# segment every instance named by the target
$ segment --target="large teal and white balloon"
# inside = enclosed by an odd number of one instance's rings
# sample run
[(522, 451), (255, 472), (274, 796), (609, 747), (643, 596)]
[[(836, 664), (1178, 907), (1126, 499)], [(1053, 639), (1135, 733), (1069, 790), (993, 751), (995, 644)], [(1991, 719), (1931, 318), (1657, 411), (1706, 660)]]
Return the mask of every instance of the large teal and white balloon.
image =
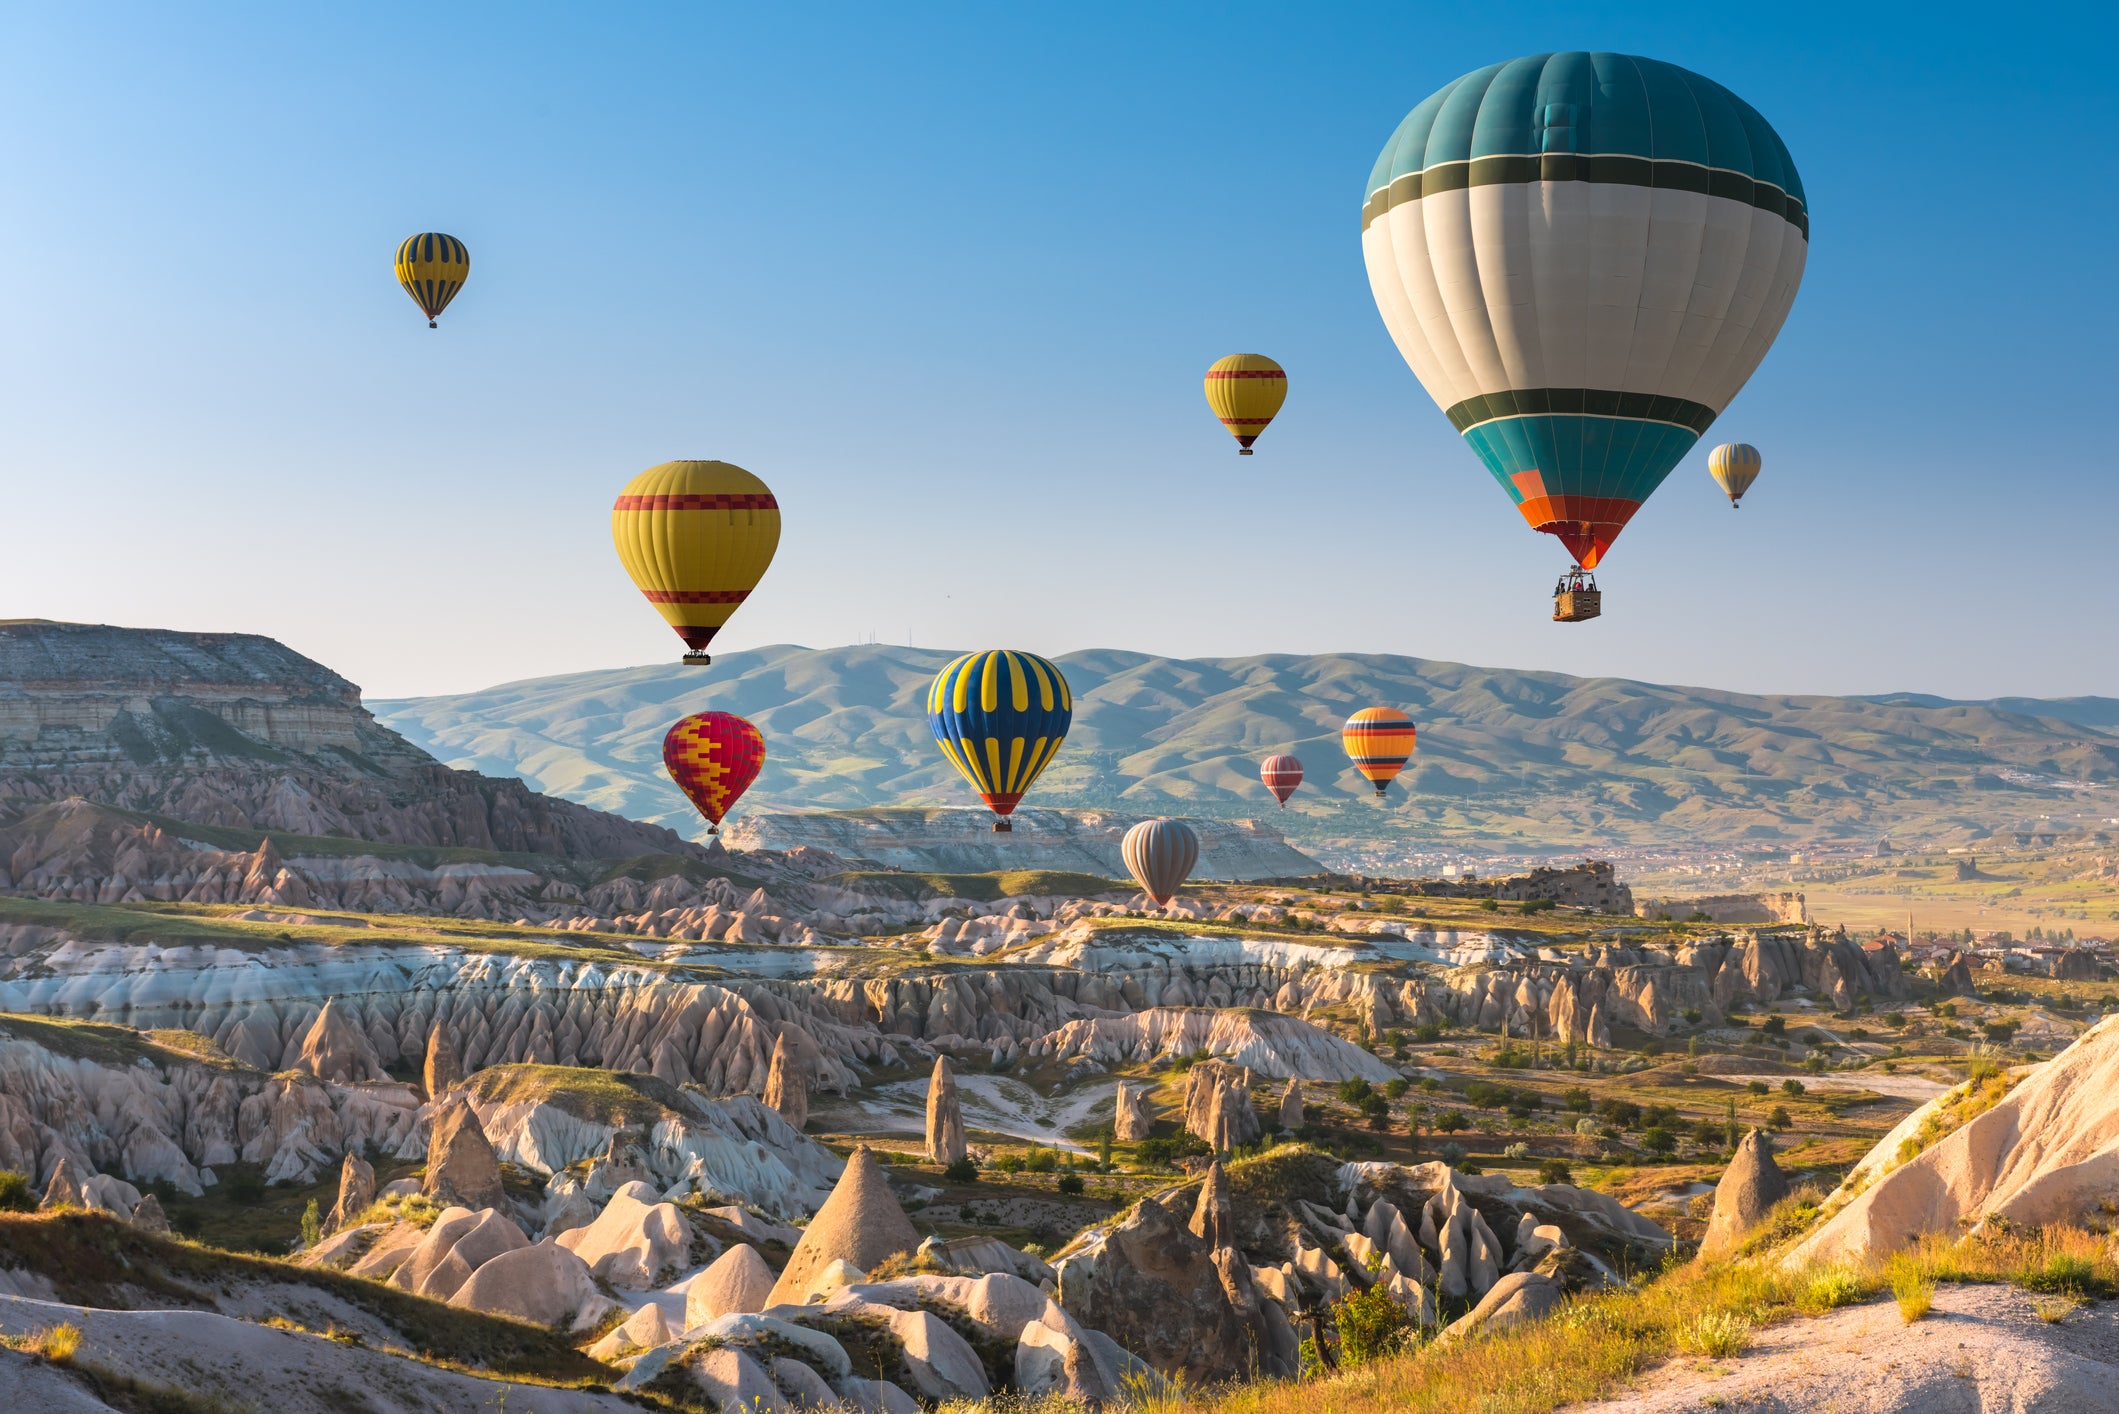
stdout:
[(1534, 529), (1559, 536), (1583, 567), (1593, 568), (1629, 519), (1745, 384), (1783, 325), (1803, 274), (1810, 221), (1801, 183), (1784, 144), (1758, 112), (1717, 83), (1667, 63), (1613, 53), (1540, 54), (1478, 69), (1415, 106), (1385, 146), (1368, 183), (1362, 220), (1365, 260), (1379, 311), (1406, 362)]

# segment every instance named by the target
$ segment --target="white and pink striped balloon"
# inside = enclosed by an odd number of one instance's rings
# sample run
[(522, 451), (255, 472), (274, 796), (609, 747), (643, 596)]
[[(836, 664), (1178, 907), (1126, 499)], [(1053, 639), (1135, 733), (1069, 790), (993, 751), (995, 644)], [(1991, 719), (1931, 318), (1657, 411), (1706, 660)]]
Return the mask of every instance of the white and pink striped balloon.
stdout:
[(1303, 780), (1303, 768), (1300, 760), (1291, 755), (1279, 754), (1267, 758), (1261, 763), (1260, 776), (1263, 783), (1284, 808), (1288, 799)]

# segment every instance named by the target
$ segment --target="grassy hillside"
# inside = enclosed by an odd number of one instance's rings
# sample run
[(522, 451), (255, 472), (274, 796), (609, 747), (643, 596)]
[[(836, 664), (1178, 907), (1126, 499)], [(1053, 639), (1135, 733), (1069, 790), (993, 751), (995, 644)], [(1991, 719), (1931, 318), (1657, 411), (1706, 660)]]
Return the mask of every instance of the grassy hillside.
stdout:
[[(1297, 841), (1318, 844), (1388, 833), (1502, 847), (1709, 843), (1763, 845), (1892, 833), (1944, 843), (1972, 842), (2028, 818), (2117, 815), (2107, 796), (2119, 773), (2119, 704), (2101, 699), (1964, 703), (1938, 699), (1765, 696), (1368, 655), (1179, 660), (1101, 649), (1060, 658), (1076, 696), (1074, 731), (1037, 791), (1035, 804), (1270, 818)], [(973, 802), (933, 748), (918, 699), (946, 652), (867, 645), (828, 650), (780, 647), (722, 656), (708, 672), (666, 665), (531, 680), (461, 695), (370, 704), (386, 723), (454, 765), (522, 777), (543, 791), (689, 831), (698, 819), (660, 771), (660, 736), (679, 714), (717, 708), (755, 720), (768, 738), (768, 762), (744, 807), (806, 809)], [(1377, 702), (1402, 706), (1421, 723), (1420, 754), (1385, 808), (1375, 805), (1339, 750), (1337, 730), (1350, 710)], [(1275, 810), (1254, 774), (1260, 757), (1284, 750), (1303, 757), (1311, 776), (1286, 811)]]

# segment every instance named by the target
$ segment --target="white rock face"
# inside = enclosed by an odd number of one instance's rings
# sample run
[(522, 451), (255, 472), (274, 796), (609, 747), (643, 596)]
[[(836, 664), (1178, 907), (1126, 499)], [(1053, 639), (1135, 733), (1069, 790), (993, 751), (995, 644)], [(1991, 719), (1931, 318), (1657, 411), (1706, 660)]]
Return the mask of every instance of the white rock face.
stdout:
[(1331, 1081), (1359, 1078), (1382, 1084), (1396, 1073), (1375, 1056), (1297, 1017), (1244, 1011), (1156, 1008), (1128, 1016), (1091, 1018), (1070, 1022), (1026, 1049), (1033, 1055), (1049, 1055), (1064, 1061), (1091, 1059), (1107, 1064), (1147, 1062), (1158, 1058), (1203, 1052), (1273, 1079), (1299, 1077)]
[(629, 1184), (614, 1194), (594, 1223), (558, 1235), (557, 1244), (581, 1258), (597, 1278), (626, 1289), (648, 1290), (664, 1284), (689, 1263), (690, 1227), (682, 1212), (672, 1204), (659, 1202), (654, 1191), (643, 1184)]
[[(451, 1305), (558, 1329), (577, 1330), (595, 1327), (613, 1305), (598, 1289), (587, 1265), (572, 1253), (552, 1243), (541, 1243), (497, 1254), (476, 1268), (448, 1300)], [(659, 1319), (660, 1309), (645, 1307)]]

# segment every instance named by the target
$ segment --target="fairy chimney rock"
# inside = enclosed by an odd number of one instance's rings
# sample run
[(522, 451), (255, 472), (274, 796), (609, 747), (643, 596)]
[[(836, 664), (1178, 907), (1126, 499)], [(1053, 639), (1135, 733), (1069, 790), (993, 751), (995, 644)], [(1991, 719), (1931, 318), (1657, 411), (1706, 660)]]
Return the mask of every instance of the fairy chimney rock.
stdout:
[(800, 1130), (805, 1124), (808, 1116), (807, 1087), (784, 1030), (775, 1041), (763, 1097), (764, 1103), (779, 1112), (790, 1125)]
[(1754, 1129), (1742, 1140), (1715, 1191), (1712, 1214), (1700, 1248), (1702, 1256), (1722, 1253), (1734, 1248), (1746, 1234), (1763, 1221), (1773, 1206), (1791, 1191), (1787, 1180), (1775, 1161), (1770, 1141), (1761, 1131)]
[(350, 1224), (374, 1202), (376, 1187), (373, 1168), (357, 1154), (349, 1151), (344, 1157), (337, 1200), (331, 1212), (326, 1231), (335, 1231)]
[(431, 1029), (426, 1050), (423, 1073), (425, 1087), (430, 1100), (437, 1100), (465, 1079), (461, 1058), (444, 1023), (437, 1021)]
[(1146, 1103), (1146, 1087), (1135, 1087), (1122, 1080), (1118, 1082), (1114, 1121), (1114, 1138), (1121, 1142), (1136, 1142), (1150, 1137), (1152, 1119)]
[(1230, 1187), (1221, 1163), (1218, 1159), (1209, 1164), (1189, 1227), (1191, 1232), (1205, 1241), (1211, 1250), (1233, 1245), (1233, 1211)]
[(475, 1111), (466, 1100), (459, 1098), (448, 1101), (433, 1121), (422, 1191), (444, 1206), (457, 1205), (476, 1211), (501, 1205), (503, 1194), (497, 1159)]
[(843, 1261), (866, 1274), (890, 1256), (916, 1249), (921, 1239), (889, 1188), (881, 1166), (866, 1146), (852, 1154), (837, 1185), (807, 1227), (774, 1286), (766, 1305), (803, 1304), (814, 1281), (834, 1262)]
[(388, 1078), (369, 1038), (347, 1015), (336, 998), (328, 999), (304, 1036), (293, 1067), (326, 1082), (348, 1084)]
[(926, 1124), (926, 1147), (930, 1161), (943, 1165), (952, 1164), (966, 1157), (967, 1149), (957, 1084), (947, 1055), (937, 1057), (927, 1097)]
[(77, 1207), (87, 1206), (81, 1183), (70, 1158), (61, 1157), (54, 1170), (41, 1200), (41, 1208), (50, 1209), (66, 1206)]
[(1301, 1129), (1304, 1123), (1304, 1100), (1300, 1078), (1290, 1078), (1281, 1100), (1278, 1123), (1280, 1129), (1290, 1131)]

